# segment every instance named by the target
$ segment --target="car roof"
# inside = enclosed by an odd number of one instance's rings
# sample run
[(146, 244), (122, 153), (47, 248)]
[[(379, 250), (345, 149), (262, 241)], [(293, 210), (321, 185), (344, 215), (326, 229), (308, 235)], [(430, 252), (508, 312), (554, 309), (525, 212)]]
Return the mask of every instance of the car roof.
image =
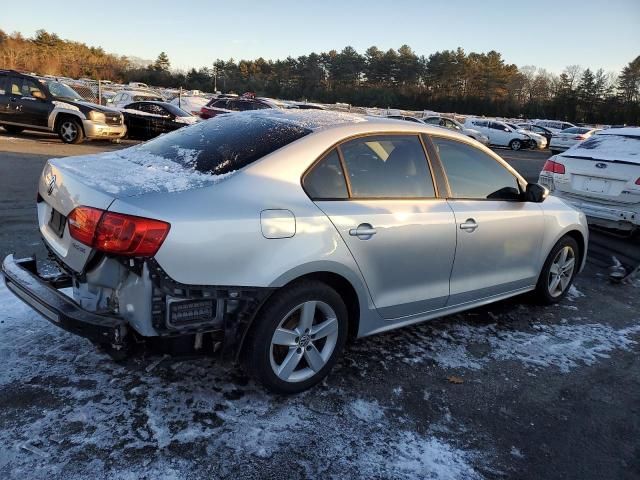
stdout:
[(614, 135), (629, 136), (640, 137), (640, 127), (623, 127), (619, 128), (611, 128), (598, 131), (597, 135)]
[(471, 141), (466, 135), (447, 129), (421, 122), (409, 122), (405, 120), (395, 119), (379, 116), (372, 116), (325, 110), (273, 109), (262, 110), (234, 113), (230, 115), (247, 115), (257, 119), (262, 118), (287, 123), (291, 123), (315, 132), (330, 131), (335, 132), (336, 136), (344, 137), (372, 133), (424, 133), (448, 137), (468, 143)]
[(151, 100), (137, 100), (139, 101), (134, 101), (129, 104), (156, 104), (162, 106), (170, 106), (175, 107), (177, 106), (168, 102)]

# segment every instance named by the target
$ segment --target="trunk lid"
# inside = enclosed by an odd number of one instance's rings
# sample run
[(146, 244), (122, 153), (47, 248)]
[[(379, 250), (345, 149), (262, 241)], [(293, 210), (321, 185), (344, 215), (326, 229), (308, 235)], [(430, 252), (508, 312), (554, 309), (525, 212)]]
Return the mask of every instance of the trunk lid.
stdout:
[(66, 218), (73, 209), (81, 205), (90, 206), (106, 210), (113, 201), (114, 197), (89, 186), (50, 160), (45, 166), (39, 181), (38, 191), (39, 195), (37, 206), (38, 223), (41, 234), (45, 242), (56, 255), (67, 265), (75, 271), (82, 271), (92, 252), (91, 248), (82, 244), (71, 237), (66, 223)]
[[(220, 177), (193, 171), (183, 165), (146, 153), (141, 154), (133, 149), (128, 149), (117, 152), (49, 160), (43, 170), (38, 186), (39, 200), (37, 207), (39, 228), (45, 242), (62, 261), (74, 271), (81, 272), (92, 255), (92, 249), (70, 236), (67, 221), (68, 216), (75, 207), (84, 206), (107, 210), (116, 199), (153, 193), (182, 191), (215, 183)], [(183, 151), (182, 155), (189, 155), (189, 151)]]
[(556, 189), (567, 194), (585, 197), (605, 203), (628, 204), (640, 204), (640, 187), (637, 183), (640, 178), (640, 137), (626, 136), (611, 134), (598, 134), (556, 157), (556, 160), (565, 166), (565, 174), (560, 176), (563, 180), (554, 182)]

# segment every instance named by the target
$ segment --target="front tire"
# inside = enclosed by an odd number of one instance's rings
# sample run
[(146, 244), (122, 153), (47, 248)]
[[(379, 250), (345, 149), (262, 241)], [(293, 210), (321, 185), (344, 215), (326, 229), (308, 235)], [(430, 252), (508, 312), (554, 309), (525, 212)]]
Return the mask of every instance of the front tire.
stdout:
[(509, 147), (513, 150), (516, 151), (521, 149), (522, 147), (522, 142), (516, 138), (509, 143)]
[(13, 134), (17, 134), (21, 133), (24, 129), (25, 128), (17, 126), (9, 125), (3, 125), (3, 127), (8, 133)]
[(248, 373), (270, 390), (276, 393), (289, 394), (299, 393), (317, 384), (328, 374), (340, 355), (346, 341), (348, 316), (346, 306), (338, 293), (326, 284), (316, 281), (302, 281), (274, 294), (257, 317), (247, 340), (247, 346), (243, 360)]
[(565, 297), (572, 284), (579, 267), (578, 263), (580, 256), (579, 247), (575, 239), (569, 236), (565, 236), (558, 241), (547, 258), (541, 272), (535, 291), (535, 295), (538, 301), (543, 304), (550, 304), (557, 303)]
[(73, 118), (63, 118), (58, 125), (57, 132), (60, 138), (64, 143), (73, 144), (77, 144), (81, 143), (84, 139), (84, 134), (81, 123), (77, 119)]

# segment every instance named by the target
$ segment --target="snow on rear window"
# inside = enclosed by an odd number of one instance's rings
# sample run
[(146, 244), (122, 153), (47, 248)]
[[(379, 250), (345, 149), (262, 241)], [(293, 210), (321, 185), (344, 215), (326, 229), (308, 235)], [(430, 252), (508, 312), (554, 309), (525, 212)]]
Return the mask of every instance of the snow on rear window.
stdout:
[(627, 161), (640, 163), (640, 136), (633, 136), (609, 134), (597, 134), (576, 145), (565, 153), (565, 156), (579, 156), (590, 157), (603, 160), (616, 161)]
[(238, 170), (312, 132), (308, 128), (276, 119), (257, 116), (247, 113), (220, 115), (191, 127), (181, 129), (150, 141), (134, 149), (181, 164), (196, 172), (219, 175)]

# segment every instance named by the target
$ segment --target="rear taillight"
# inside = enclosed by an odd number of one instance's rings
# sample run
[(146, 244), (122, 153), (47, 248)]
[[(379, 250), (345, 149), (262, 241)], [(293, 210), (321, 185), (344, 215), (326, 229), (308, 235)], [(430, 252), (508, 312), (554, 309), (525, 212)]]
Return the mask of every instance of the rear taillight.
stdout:
[(153, 256), (158, 250), (169, 232), (170, 224), (161, 221), (140, 217), (105, 211), (89, 207), (78, 207), (72, 211), (68, 217), (70, 235), (77, 240), (100, 251), (127, 256)]
[(584, 140), (586, 137), (582, 135), (578, 135), (574, 137), (574, 140)]
[(640, 185), (640, 178), (638, 178), (635, 182), (636, 185)]
[(89, 207), (77, 207), (68, 215), (69, 231), (70, 235), (75, 239), (88, 246), (93, 246), (93, 239), (95, 235), (96, 228), (104, 211), (102, 210)]
[(547, 160), (544, 165), (543, 167), (543, 171), (560, 174), (565, 174), (565, 166), (562, 164), (551, 160)]

